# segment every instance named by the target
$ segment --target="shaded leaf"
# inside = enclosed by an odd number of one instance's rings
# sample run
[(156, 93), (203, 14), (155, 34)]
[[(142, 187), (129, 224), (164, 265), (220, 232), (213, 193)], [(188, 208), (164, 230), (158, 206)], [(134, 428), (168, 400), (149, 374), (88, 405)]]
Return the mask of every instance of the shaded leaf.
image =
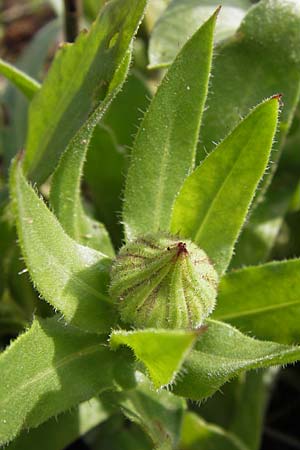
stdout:
[(110, 260), (103, 254), (90, 248), (79, 245), (67, 235), (55, 217), (27, 182), (19, 164), (14, 164), (11, 174), (11, 195), (14, 205), (19, 241), (26, 264), (33, 282), (40, 293), (53, 307), (61, 312), (67, 321), (85, 330), (102, 333), (109, 331), (115, 319), (114, 307), (106, 293), (109, 276), (108, 271)]
[(299, 360), (300, 356), (300, 347), (283, 345), (276, 343), (256, 340), (243, 334), (231, 326), (225, 323), (209, 320), (208, 323), (208, 329), (198, 340), (194, 348), (187, 357), (184, 363), (183, 370), (181, 377), (177, 379), (173, 388), (174, 394), (181, 395), (196, 400), (200, 400), (209, 396), (215, 392), (225, 383), (242, 372), (247, 370), (278, 365), (283, 365)]
[(300, 341), (299, 319), (300, 313), (299, 278), (300, 260), (296, 259), (288, 261), (274, 262), (259, 266), (246, 268), (232, 272), (223, 277), (219, 286), (218, 305), (213, 315), (215, 319), (228, 322), (245, 332), (250, 332), (260, 339), (272, 340), (283, 343), (290, 344)]
[(114, 388), (114, 354), (103, 345), (103, 339), (98, 336), (81, 332), (54, 319), (42, 320), (34, 320), (32, 327), (15, 341), (0, 357), (1, 376), (5, 382), (1, 384), (0, 393), (0, 444), (4, 444), (12, 439), (23, 429), (36, 427), (51, 417), (58, 414), (106, 389)]
[(115, 245), (120, 247), (122, 236), (122, 230), (120, 222), (120, 214), (122, 207), (123, 188), (129, 160), (129, 148), (131, 148), (142, 113), (148, 105), (150, 94), (145, 83), (134, 70), (128, 77), (121, 91), (110, 106), (101, 123), (95, 130), (90, 144), (84, 169), (85, 177), (93, 204), (96, 217), (105, 224)]
[(194, 166), (195, 154), (202, 114), (206, 98), (211, 65), (214, 29), (217, 12), (195, 34), (188, 42), (179, 54), (160, 85), (140, 126), (132, 152), (132, 159), (126, 182), (123, 217), (127, 239), (131, 239), (139, 234), (161, 230), (168, 230), (170, 221), (171, 212), (175, 197), (186, 176)]
[(63, 450), (70, 444), (81, 436), (100, 423), (108, 418), (108, 414), (102, 405), (99, 399), (95, 398), (83, 403), (75, 410), (61, 414), (58, 417), (52, 418), (35, 429), (33, 429), (29, 432), (25, 431), (6, 447), (9, 450), (34, 450), (40, 448), (42, 442), (43, 450)]
[(82, 33), (73, 45), (65, 44), (57, 54), (42, 88), (32, 103), (30, 109), (29, 127), (24, 164), (26, 171), (35, 181), (42, 182), (49, 176), (55, 167), (60, 156), (76, 132), (105, 96), (110, 82), (116, 67), (120, 64), (141, 19), (145, 5), (145, 0), (112, 0), (102, 9), (96, 21), (92, 26), (89, 33)]
[(174, 448), (178, 442), (185, 406), (185, 401), (177, 397), (165, 390), (155, 391), (150, 382), (141, 372), (136, 373), (138, 384), (135, 389), (121, 392), (108, 392), (104, 394), (105, 403), (117, 405), (129, 420), (141, 426), (144, 430), (152, 439), (155, 448), (160, 448), (159, 445), (164, 445), (168, 448)]
[(180, 445), (180, 450), (198, 450), (202, 448), (206, 450), (247, 450), (247, 447), (242, 444), (237, 437), (218, 426), (205, 422), (202, 418), (191, 412), (187, 412), (184, 417), (182, 433)]
[(196, 31), (200, 24), (204, 23), (221, 3), (222, 8), (216, 28), (216, 41), (221, 40), (232, 35), (237, 29), (251, 4), (250, 0), (225, 0), (221, 1), (203, 0), (172, 0), (156, 24), (151, 35), (149, 51), (150, 68), (165, 66), (171, 63), (180, 49), (192, 34)]
[(201, 248), (207, 252), (219, 274), (224, 273), (231, 259), (234, 246), (246, 217), (257, 187), (264, 173), (267, 166), (277, 123), (279, 103), (277, 97), (273, 97), (256, 107), (235, 129), (205, 160), (186, 180), (176, 200), (172, 219), (171, 230), (174, 234), (178, 233), (183, 237), (191, 239)]
[[(249, 11), (234, 38), (218, 45), (212, 71), (211, 92), (207, 103), (208, 107), (203, 116), (203, 131), (201, 136), (199, 160), (203, 160), (207, 153), (213, 149), (214, 145), (226, 136), (249, 110), (254, 105), (260, 102), (264, 98), (279, 93), (283, 94), (284, 102), (279, 131), (272, 155), (272, 161), (277, 161), (280, 155), (279, 149), (291, 122), (299, 98), (300, 88), (300, 3), (293, 0), (261, 0), (258, 4), (252, 7)], [(273, 164), (271, 173), (276, 168)]]
[(114, 349), (122, 345), (128, 346), (132, 349), (137, 359), (143, 362), (147, 369), (155, 387), (156, 388), (172, 383), (186, 356), (191, 349), (198, 335), (198, 331), (172, 330), (146, 329), (133, 331), (117, 330), (112, 332), (110, 339), (110, 346)]

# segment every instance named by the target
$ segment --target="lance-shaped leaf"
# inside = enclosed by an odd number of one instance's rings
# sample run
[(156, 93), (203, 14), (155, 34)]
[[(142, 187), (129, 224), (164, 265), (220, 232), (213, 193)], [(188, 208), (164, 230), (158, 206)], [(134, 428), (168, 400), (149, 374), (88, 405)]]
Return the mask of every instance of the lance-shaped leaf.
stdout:
[(0, 370), (3, 381), (0, 388), (0, 444), (2, 445), (13, 439), (21, 430), (36, 427), (51, 417), (71, 408), (81, 402), (89, 399), (101, 391), (116, 387), (114, 380), (114, 355), (103, 343), (103, 338), (89, 333), (83, 333), (72, 327), (67, 327), (61, 322), (54, 318), (45, 320), (35, 320), (31, 328), (17, 339), (0, 357)]
[(34, 95), (38, 92), (40, 88), (40, 84), (35, 80), (29, 76), (19, 69), (10, 64), (6, 62), (0, 58), (0, 73), (4, 76), (10, 81), (30, 100), (34, 97)]
[(57, 54), (42, 88), (32, 103), (30, 108), (29, 127), (24, 166), (32, 179), (41, 182), (47, 178), (55, 167), (61, 154), (82, 124), (105, 96), (116, 68), (121, 62), (128, 48), (143, 14), (146, 0), (112, 0), (103, 8), (88, 34), (82, 33), (73, 45), (67, 44), (63, 46)]
[(233, 434), (213, 424), (208, 423), (194, 413), (190, 412), (187, 412), (184, 417), (180, 447), (185, 450), (198, 450), (202, 448), (204, 449), (219, 450), (248, 450), (246, 446)]
[(233, 327), (227, 324), (209, 319), (208, 324), (208, 329), (198, 340), (194, 348), (186, 358), (181, 376), (176, 381), (173, 388), (174, 393), (196, 400), (200, 400), (209, 396), (215, 392), (225, 383), (242, 372), (247, 370), (285, 364), (294, 362), (300, 359), (300, 347), (290, 346), (279, 344), (274, 342), (262, 341), (256, 340), (243, 334)]
[(106, 293), (106, 288), (108, 281), (108, 273), (109, 259), (103, 254), (90, 248), (78, 244), (67, 235), (55, 217), (27, 182), (18, 163), (13, 166), (11, 173), (11, 195), (14, 205), (19, 241), (26, 264), (33, 282), (37, 289), (43, 297), (47, 301), (56, 309), (62, 313), (67, 321), (85, 330), (102, 333), (110, 330), (115, 318), (114, 308)]
[(259, 182), (263, 175), (267, 166), (277, 123), (279, 104), (279, 97), (275, 96), (256, 107), (186, 180), (176, 200), (173, 213), (171, 228), (172, 232), (193, 240), (200, 247), (205, 250), (215, 265), (220, 275), (225, 271), (230, 261), (235, 243), (245, 219)]
[(81, 404), (74, 410), (62, 414), (57, 417), (53, 417), (38, 427), (29, 431), (25, 430), (5, 448), (8, 450), (34, 450), (39, 449), (43, 441), (43, 450), (63, 450), (74, 441), (100, 423), (108, 418), (109, 415), (98, 398), (94, 398)]
[(222, 40), (230, 36), (236, 31), (245, 15), (247, 10), (251, 5), (251, 0), (223, 0), (222, 2), (214, 0), (172, 0), (157, 22), (151, 34), (149, 49), (150, 68), (165, 66), (170, 64), (176, 56), (178, 49), (182, 47), (192, 33), (196, 31), (200, 24), (207, 20), (210, 14), (222, 3), (222, 8), (216, 28), (216, 40)]
[(110, 339), (110, 346), (114, 349), (121, 345), (125, 345), (132, 349), (137, 359), (143, 362), (147, 369), (155, 387), (158, 388), (172, 383), (184, 360), (191, 349), (199, 333), (198, 331), (171, 330), (155, 329), (146, 329), (133, 331), (117, 330), (112, 332)]
[(140, 372), (136, 372), (136, 375), (138, 383), (136, 388), (120, 392), (108, 392), (103, 394), (104, 403), (121, 409), (125, 416), (130, 420), (141, 426), (152, 440), (155, 448), (160, 448), (159, 445), (166, 445), (162, 448), (174, 448), (178, 443), (182, 422), (184, 410), (186, 409), (185, 401), (178, 397), (163, 389), (158, 392), (154, 390), (152, 385), (145, 375)]
[(125, 191), (125, 200), (123, 216), (127, 238), (130, 239), (139, 234), (161, 230), (168, 230), (174, 200), (179, 188), (188, 174), (193, 168), (198, 137), (202, 114), (208, 90), (208, 84), (211, 66), (213, 42), (213, 35), (217, 12), (194, 34), (179, 54), (160, 85), (142, 122), (133, 147), (131, 165), (128, 173)]
[(84, 164), (88, 148), (95, 128), (97, 124), (102, 118), (113, 99), (120, 89), (126, 78), (131, 57), (130, 51), (128, 52), (119, 68), (118, 67), (115, 76), (112, 81), (107, 96), (76, 134), (63, 154), (52, 179), (50, 197), (50, 203), (53, 210), (64, 229), (69, 235), (78, 242), (101, 251), (110, 256), (114, 256), (114, 251), (108, 234), (103, 225), (94, 221), (86, 215), (83, 209), (80, 190)]
[(216, 319), (228, 322), (246, 332), (251, 331), (257, 338), (272, 340), (283, 343), (291, 344), (300, 341), (299, 317), (300, 313), (300, 287), (299, 283), (300, 259), (286, 261), (274, 262), (259, 266), (246, 268), (232, 272), (223, 277), (220, 284), (217, 309), (212, 316)]

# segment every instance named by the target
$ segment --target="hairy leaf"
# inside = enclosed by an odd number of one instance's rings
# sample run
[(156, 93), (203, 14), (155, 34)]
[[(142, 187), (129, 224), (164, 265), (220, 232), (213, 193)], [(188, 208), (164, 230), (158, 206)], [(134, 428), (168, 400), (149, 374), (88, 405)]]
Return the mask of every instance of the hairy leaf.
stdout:
[(193, 240), (200, 248), (204, 249), (212, 260), (219, 274), (223, 274), (227, 267), (232, 256), (234, 246), (246, 217), (257, 187), (267, 166), (277, 123), (279, 103), (277, 96), (264, 102), (254, 109), (237, 127), (204, 161), (186, 180), (176, 200), (173, 213), (171, 228), (172, 232)]
[(7, 450), (35, 450), (40, 448), (42, 442), (43, 450), (63, 450), (74, 441), (100, 423), (108, 418), (108, 414), (98, 398), (94, 398), (81, 404), (74, 410), (62, 414), (57, 417), (52, 418), (35, 429), (33, 429), (29, 432), (24, 430), (12, 443), (7, 446)]
[(250, 332), (260, 339), (272, 340), (283, 343), (290, 344), (300, 341), (299, 319), (300, 313), (299, 282), (300, 260), (296, 259), (287, 261), (274, 262), (259, 266), (246, 268), (232, 272), (223, 277), (220, 283), (217, 308), (213, 315), (215, 319), (228, 322), (245, 332)]
[(88, 34), (82, 33), (73, 45), (67, 44), (63, 46), (57, 54), (42, 88), (32, 103), (30, 108), (29, 127), (24, 165), (26, 172), (35, 181), (42, 182), (49, 176), (55, 167), (60, 156), (76, 132), (105, 96), (116, 67), (120, 64), (141, 19), (145, 5), (145, 0), (112, 0), (103, 8)]
[(256, 340), (243, 334), (231, 326), (225, 323), (209, 320), (208, 323), (208, 329), (198, 340), (195, 347), (187, 357), (184, 363), (184, 369), (173, 388), (174, 393), (196, 400), (200, 400), (211, 395), (225, 383), (242, 372), (247, 370), (278, 365), (282, 365), (299, 360), (300, 356), (300, 347), (290, 346), (280, 344), (272, 342)]
[(106, 288), (108, 281), (108, 273), (109, 259), (101, 253), (88, 247), (79, 245), (67, 235), (55, 217), (27, 182), (18, 163), (11, 170), (11, 195), (14, 205), (19, 241), (24, 258), (31, 277), (36, 287), (45, 300), (49, 302), (53, 307), (62, 313), (67, 321), (85, 330), (102, 333), (110, 330), (115, 318), (114, 308), (106, 293)]
[(105, 99), (103, 101), (76, 134), (61, 157), (59, 164), (55, 171), (52, 179), (50, 197), (50, 203), (56, 216), (66, 232), (74, 239), (78, 242), (101, 251), (109, 256), (113, 256), (114, 252), (107, 232), (102, 224), (97, 225), (84, 212), (80, 193), (81, 181), (86, 154), (95, 128), (97, 124), (102, 118), (106, 110), (113, 99), (120, 89), (126, 78), (131, 57), (130, 51), (128, 52), (119, 68), (116, 68), (116, 72)]
[(193, 167), (195, 158), (195, 154), (202, 114), (206, 98), (211, 65), (214, 29), (217, 13), (215, 13), (195, 34), (188, 42), (179, 54), (160, 85), (142, 122), (133, 147), (131, 165), (127, 176), (123, 217), (127, 239), (131, 239), (139, 234), (161, 230), (168, 230), (169, 226), (171, 213), (175, 197), (185, 178)]
[(98, 336), (81, 332), (54, 319), (41, 320), (35, 320), (31, 328), (17, 339), (5, 352), (0, 355), (0, 368), (1, 376), (4, 381), (0, 388), (0, 444), (4, 444), (12, 439), (23, 429), (36, 427), (51, 417), (58, 414), (106, 389), (114, 388), (114, 354), (103, 345), (103, 339)]
[(198, 331), (172, 330), (146, 329), (144, 330), (129, 331), (119, 330), (113, 331), (110, 338), (110, 346), (115, 349), (121, 345), (129, 346), (133, 351), (137, 359), (143, 362), (147, 369), (155, 387), (157, 388), (172, 383), (186, 356), (191, 349), (198, 335)]
[(187, 40), (192, 33), (196, 31), (200, 24), (206, 20), (221, 3), (222, 6), (220, 16), (216, 28), (216, 41), (221, 40), (233, 34), (239, 26), (248, 9), (251, 5), (250, 0), (224, 0), (221, 2), (209, 0), (172, 0), (156, 24), (152, 32), (150, 41), (149, 50), (150, 68), (165, 66), (171, 63), (179, 50)]

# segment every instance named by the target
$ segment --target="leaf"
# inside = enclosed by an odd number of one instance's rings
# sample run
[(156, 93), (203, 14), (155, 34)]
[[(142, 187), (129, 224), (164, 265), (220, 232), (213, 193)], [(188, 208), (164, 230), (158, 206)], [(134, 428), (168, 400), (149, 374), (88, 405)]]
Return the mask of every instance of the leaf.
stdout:
[[(271, 158), (273, 162), (277, 161), (280, 155), (279, 149), (291, 122), (297, 104), (299, 100), (300, 86), (300, 3), (293, 0), (263, 0), (250, 9), (236, 34), (233, 38), (218, 45), (212, 71), (211, 92), (203, 118), (201, 140), (199, 150), (199, 161), (203, 160), (212, 147), (230, 132), (253, 105), (278, 92), (283, 94), (284, 104), (279, 131)], [(274, 172), (275, 163), (270, 174)]]
[(201, 248), (205, 250), (215, 265), (216, 269), (220, 275), (224, 273), (231, 259), (234, 246), (246, 217), (257, 187), (267, 166), (277, 123), (279, 103), (277, 95), (256, 107), (237, 127), (206, 159), (186, 180), (175, 202), (171, 226), (171, 230), (174, 234), (179, 233), (182, 237), (191, 239)]
[(90, 219), (84, 211), (80, 193), (82, 174), (88, 148), (95, 128), (97, 124), (102, 118), (113, 99), (120, 89), (126, 78), (132, 54), (128, 51), (121, 65), (117, 69), (106, 97), (76, 134), (63, 154), (52, 178), (50, 196), (50, 203), (59, 221), (68, 235), (78, 242), (103, 252), (110, 256), (114, 256), (114, 251), (108, 234), (102, 224), (97, 227), (95, 222)]
[(17, 339), (5, 352), (0, 355), (0, 370), (3, 381), (0, 390), (0, 445), (7, 443), (15, 437), (21, 430), (36, 427), (51, 417), (69, 409), (77, 404), (90, 398), (104, 390), (114, 388), (114, 354), (103, 345), (103, 339), (99, 336), (81, 332), (54, 319), (35, 320), (31, 328)]
[(209, 320), (208, 322), (208, 329), (198, 340), (194, 348), (190, 353), (185, 360), (181, 377), (176, 380), (173, 389), (174, 393), (195, 400), (201, 400), (211, 395), (215, 392), (225, 383), (242, 372), (247, 370), (278, 365), (283, 365), (299, 360), (300, 356), (300, 347), (283, 345), (274, 342), (260, 341), (244, 335), (236, 329), (225, 323)]
[(264, 424), (264, 419), (272, 387), (274, 383), (278, 370), (273, 368), (256, 372), (249, 372), (244, 376), (237, 393), (237, 400), (229, 430), (245, 444), (249, 450), (257, 450), (261, 448), (261, 443)]
[(132, 148), (133, 141), (142, 113), (148, 105), (150, 93), (145, 83), (136, 72), (131, 72), (128, 77), (121, 91), (114, 100), (104, 117), (103, 122), (96, 127), (90, 144), (84, 169), (85, 179), (88, 185), (89, 191), (95, 210), (95, 216), (105, 224), (116, 247), (121, 247), (122, 231), (120, 221), (120, 212), (122, 208), (123, 187), (128, 165), (129, 148)]
[(101, 253), (90, 248), (79, 245), (67, 235), (55, 217), (26, 181), (19, 164), (14, 164), (11, 173), (11, 196), (13, 200), (20, 246), (31, 277), (37, 289), (46, 301), (63, 314), (67, 321), (85, 330), (101, 333), (109, 331), (115, 319), (114, 306), (109, 299), (107, 293), (109, 259)]
[(264, 262), (269, 259), (270, 254), (283, 224), (285, 215), (287, 214), (296, 185), (296, 180), (293, 180), (291, 174), (288, 175), (288, 184), (283, 182), (284, 180), (281, 173), (278, 172), (263, 199), (255, 208), (251, 216), (251, 220), (246, 224), (240, 237), (236, 245), (235, 252), (231, 261), (230, 269), (235, 269), (247, 265), (252, 265)]
[(105, 96), (116, 67), (121, 63), (141, 19), (145, 5), (145, 0), (112, 0), (103, 8), (88, 34), (82, 33), (73, 45), (67, 44), (62, 47), (56, 56), (41, 90), (32, 103), (30, 108), (29, 127), (24, 164), (24, 168), (31, 178), (39, 182), (44, 181), (51, 173), (55, 167), (60, 156), (76, 132)]
[(160, 448), (159, 445), (166, 445), (166, 448), (173, 448), (177, 445), (183, 417), (183, 413), (186, 406), (184, 400), (177, 397), (165, 390), (161, 390), (158, 392), (154, 391), (150, 381), (140, 372), (136, 373), (138, 383), (135, 389), (119, 392), (110, 392), (104, 393), (104, 401), (110, 405), (114, 404), (119, 407), (128, 419), (140, 426), (149, 436), (152, 440), (155, 448)]
[(245, 332), (251, 331), (256, 337), (288, 344), (292, 344), (300, 341), (299, 319), (300, 313), (299, 282), (300, 260), (295, 259), (290, 261), (274, 262), (259, 266), (246, 268), (232, 272), (223, 277), (219, 286), (218, 305), (213, 315), (215, 319), (228, 322)]
[(247, 450), (247, 447), (240, 442), (237, 437), (218, 426), (206, 422), (194, 413), (187, 411), (184, 417), (182, 433), (180, 445), (180, 450), (197, 450), (201, 448), (208, 450)]
[(122, 345), (127, 346), (132, 349), (137, 359), (143, 362), (148, 371), (155, 388), (158, 388), (172, 383), (186, 356), (192, 347), (198, 334), (198, 331), (146, 329), (133, 331), (117, 330), (112, 332), (110, 339), (110, 346), (114, 349)]
[(216, 41), (222, 40), (230, 36), (236, 31), (245, 15), (247, 10), (251, 5), (250, 0), (224, 0), (221, 2), (209, 0), (172, 0), (169, 5), (155, 25), (151, 35), (149, 50), (150, 69), (169, 65), (174, 59), (178, 51), (188, 39), (197, 29), (201, 24), (205, 22), (217, 7), (222, 4), (221, 13), (216, 28)]
[[(0, 128), (0, 147), (3, 146), (3, 154), (5, 175), (7, 175), (11, 160), (20, 149), (24, 147), (27, 130), (27, 120), (28, 100), (18, 91), (13, 86), (8, 85), (1, 96), (1, 101), (8, 120)], [(44, 65), (49, 49), (54, 46), (58, 34), (61, 29), (61, 25), (59, 20), (55, 19), (45, 25), (37, 32), (15, 64), (19, 70), (24, 72), (34, 79), (39, 79), (40, 75), (43, 70)]]
[(161, 230), (168, 230), (171, 212), (175, 197), (183, 181), (194, 165), (195, 154), (202, 114), (207, 94), (212, 55), (213, 35), (217, 12), (194, 35), (182, 50), (169, 70), (158, 89), (142, 122), (133, 147), (131, 165), (127, 176), (123, 217), (127, 239), (131, 239), (139, 234)]
[(35, 80), (26, 74), (22, 71), (5, 61), (0, 58), (0, 73), (4, 76), (10, 81), (30, 100), (34, 97), (34, 95), (38, 92), (40, 88), (40, 84)]
[(34, 450), (39, 448), (43, 442), (43, 450), (63, 450), (75, 440), (86, 433), (101, 422), (108, 418), (108, 414), (103, 407), (99, 399), (94, 398), (79, 405), (75, 411), (66, 412), (56, 417), (50, 419), (35, 429), (32, 429), (29, 433), (25, 431), (6, 447), (9, 450)]

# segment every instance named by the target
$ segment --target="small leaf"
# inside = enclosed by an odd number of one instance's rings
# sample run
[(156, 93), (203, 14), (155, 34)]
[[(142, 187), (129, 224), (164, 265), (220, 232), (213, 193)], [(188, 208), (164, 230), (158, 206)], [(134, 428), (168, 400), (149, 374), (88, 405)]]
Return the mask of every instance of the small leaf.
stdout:
[(180, 378), (178, 377), (174, 385), (173, 390), (175, 394), (187, 397), (194, 400), (200, 400), (209, 396), (215, 392), (225, 383), (242, 372), (247, 370), (285, 364), (294, 362), (300, 359), (300, 347), (283, 345), (274, 342), (260, 341), (244, 335), (230, 325), (220, 322), (208, 320), (208, 329), (198, 340), (195, 347), (185, 360), (182, 373)]
[(116, 67), (121, 63), (142, 17), (145, 5), (145, 0), (113, 0), (105, 5), (88, 33), (81, 33), (74, 45), (65, 44), (57, 54), (42, 88), (30, 106), (29, 127), (24, 164), (24, 168), (31, 178), (39, 182), (44, 181), (51, 173), (55, 167), (60, 156), (76, 132), (105, 96)]
[(147, 369), (155, 387), (158, 388), (172, 383), (183, 362), (193, 345), (198, 334), (196, 331), (147, 329), (143, 330), (129, 331), (120, 330), (113, 331), (110, 338), (110, 346), (114, 349), (121, 345), (127, 346), (131, 348), (138, 359), (143, 362)]
[(62, 313), (67, 321), (85, 330), (101, 333), (109, 331), (111, 326), (114, 322), (115, 316), (114, 307), (108, 297), (106, 292), (108, 280), (108, 268), (110, 261), (105, 255), (90, 248), (79, 245), (67, 235), (55, 217), (26, 181), (19, 164), (14, 164), (11, 173), (11, 195), (14, 205), (19, 241), (26, 264), (33, 282), (40, 293), (51, 305)]
[(299, 283), (300, 260), (295, 259), (290, 261), (274, 262), (259, 266), (245, 268), (228, 274), (222, 278), (219, 289), (218, 305), (213, 315), (215, 319), (228, 322), (245, 332), (251, 331), (256, 337), (288, 344), (300, 342), (300, 331), (299, 326), (300, 306)]
[(15, 437), (22, 429), (36, 427), (51, 417), (69, 409), (79, 403), (89, 399), (100, 392), (114, 387), (114, 354), (103, 345), (103, 339), (96, 335), (81, 332), (71, 327), (67, 327), (54, 318), (45, 320), (35, 320), (31, 328), (17, 339), (5, 352), (0, 355), (0, 368), (1, 376), (4, 381), (0, 388), (0, 445), (7, 443)]
[(179, 54), (160, 85), (142, 122), (133, 147), (131, 164), (126, 181), (124, 211), (123, 215), (127, 239), (132, 239), (139, 234), (164, 230), (168, 230), (171, 213), (175, 197), (186, 176), (193, 167), (202, 114), (207, 94), (212, 57), (213, 35), (217, 12), (195, 34), (188, 42)]
[(216, 41), (222, 40), (232, 35), (237, 29), (251, 4), (250, 0), (224, 0), (220, 2), (212, 0), (174, 0), (169, 3), (167, 8), (156, 23), (151, 34), (149, 49), (150, 68), (155, 68), (169, 65), (174, 59), (178, 51), (193, 33), (196, 31), (200, 24), (204, 23), (217, 7), (222, 4), (220, 15), (216, 28)]
[(28, 431), (24, 431), (10, 444), (5, 448), (8, 450), (32, 450), (39, 449), (43, 442), (43, 450), (63, 450), (74, 441), (100, 423), (108, 418), (108, 414), (102, 405), (100, 399), (94, 398), (79, 405), (75, 411), (66, 412), (58, 416), (52, 418), (35, 429), (32, 429), (28, 434)]
[(40, 88), (40, 84), (35, 80), (16, 67), (6, 62), (0, 58), (0, 73), (4, 76), (10, 81), (30, 100), (34, 97), (34, 95), (38, 92)]
[(110, 241), (109, 236), (102, 224), (95, 228), (95, 223), (84, 212), (80, 193), (81, 181), (86, 154), (91, 140), (93, 132), (97, 124), (102, 118), (113, 99), (120, 89), (126, 78), (131, 58), (130, 52), (127, 52), (124, 60), (116, 72), (111, 84), (108, 92), (105, 98), (94, 112), (76, 134), (63, 154), (52, 178), (50, 196), (50, 203), (56, 216), (66, 232), (75, 240), (80, 243), (84, 244), (106, 253), (110, 256), (114, 256), (114, 251)]
[(194, 413), (190, 412), (187, 412), (184, 417), (180, 447), (181, 450), (197, 450), (201, 449), (210, 450), (247, 450), (246, 446), (242, 444), (237, 437), (218, 426), (206, 422)]
[(168, 448), (172, 449), (177, 445), (182, 422), (184, 409), (186, 408), (185, 401), (165, 390), (161, 390), (158, 392), (154, 391), (150, 382), (141, 372), (136, 373), (138, 384), (135, 389), (119, 392), (108, 392), (103, 394), (105, 403), (117, 405), (129, 420), (141, 426), (151, 438), (156, 449), (163, 444)]
[(232, 256), (234, 246), (245, 219), (259, 182), (267, 166), (277, 123), (279, 104), (277, 95), (256, 107), (237, 127), (205, 160), (186, 180), (176, 200), (172, 218), (171, 231), (192, 240), (207, 253), (215, 265), (216, 270), (221, 274), (226, 270)]

